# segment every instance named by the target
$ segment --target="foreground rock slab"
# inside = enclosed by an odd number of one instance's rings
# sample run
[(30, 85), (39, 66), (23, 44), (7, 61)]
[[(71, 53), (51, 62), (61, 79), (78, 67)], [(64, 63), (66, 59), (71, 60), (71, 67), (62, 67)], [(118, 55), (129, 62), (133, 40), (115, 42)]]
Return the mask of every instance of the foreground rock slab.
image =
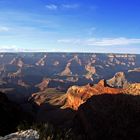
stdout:
[(37, 131), (35, 130), (29, 129), (31, 130), (21, 131), (14, 133), (8, 135), (4, 137), (0, 137), (0, 140), (38, 140), (39, 139), (39, 135)]

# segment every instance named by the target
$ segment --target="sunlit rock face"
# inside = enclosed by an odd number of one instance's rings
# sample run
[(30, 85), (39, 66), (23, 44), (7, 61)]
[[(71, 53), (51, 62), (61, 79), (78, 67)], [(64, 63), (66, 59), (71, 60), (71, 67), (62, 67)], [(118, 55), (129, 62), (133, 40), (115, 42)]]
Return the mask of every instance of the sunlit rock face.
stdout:
[(117, 88), (121, 87), (121, 88), (127, 84), (127, 79), (125, 77), (125, 73), (123, 72), (119, 72), (117, 73), (116, 73), (114, 77), (106, 81), (109, 86), (114, 87), (119, 87)]
[(89, 85), (83, 86), (81, 87), (77, 86), (73, 86), (69, 88), (66, 94), (67, 95), (66, 98), (66, 103), (64, 107), (65, 108), (69, 107), (75, 110), (77, 110), (79, 106), (85, 102), (86, 102), (86, 100), (90, 98), (90, 97), (94, 95), (109, 94), (120, 94), (122, 93), (122, 89), (114, 88), (113, 88), (106, 86), (105, 81), (103, 80), (101, 80), (98, 84), (93, 86)]
[(136, 95), (140, 95), (140, 83), (135, 83), (133, 84), (126, 84), (128, 85), (124, 88), (123, 92), (127, 94)]

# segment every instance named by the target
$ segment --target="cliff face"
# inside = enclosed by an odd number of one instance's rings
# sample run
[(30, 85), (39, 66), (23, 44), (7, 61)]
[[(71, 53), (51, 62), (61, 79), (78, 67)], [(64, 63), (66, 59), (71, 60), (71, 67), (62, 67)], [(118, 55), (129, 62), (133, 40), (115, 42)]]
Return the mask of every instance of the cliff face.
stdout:
[(96, 140), (101, 139), (110, 139), (114, 140), (118, 139), (120, 140), (125, 139), (129, 140), (136, 139), (139, 137), (140, 129), (139, 130), (140, 118), (140, 98), (139, 96), (125, 95), (120, 94), (118, 95), (111, 95), (103, 94), (105, 95), (100, 95), (94, 96), (87, 100), (87, 102), (81, 105), (79, 109), (75, 118), (74, 125), (76, 132), (87, 135), (87, 139), (91, 140), (96, 139)]
[(125, 73), (123, 72), (120, 72), (116, 73), (114, 77), (108, 80), (107, 79), (107, 84), (111, 87), (116, 87), (121, 88), (127, 84), (127, 79), (125, 77)]
[(139, 68), (135, 68), (137, 69), (129, 70), (126, 72), (117, 72), (111, 79), (107, 80), (106, 81), (107, 85), (109, 85), (111, 87), (125, 88), (125, 86), (127, 86), (129, 84), (139, 83), (140, 76), (140, 72)]
[(88, 85), (80, 87), (76, 86), (71, 86), (73, 87), (69, 88), (66, 94), (67, 95), (66, 98), (66, 102), (64, 106), (62, 107), (65, 108), (69, 107), (75, 110), (77, 110), (79, 106), (85, 102), (87, 102), (85, 101), (91, 97), (91, 96), (96, 95), (100, 95), (105, 93), (108, 94), (119, 94), (119, 93), (121, 94), (122, 93), (122, 89), (112, 88), (109, 87), (105, 85), (105, 81), (103, 80), (101, 80), (98, 84), (94, 86)]

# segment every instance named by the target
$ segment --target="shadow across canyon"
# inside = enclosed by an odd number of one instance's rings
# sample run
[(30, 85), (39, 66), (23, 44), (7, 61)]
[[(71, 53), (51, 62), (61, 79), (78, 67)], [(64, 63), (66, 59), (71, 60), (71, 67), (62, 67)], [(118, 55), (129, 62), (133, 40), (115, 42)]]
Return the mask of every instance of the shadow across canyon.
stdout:
[(90, 140), (110, 139), (113, 140), (134, 140), (139, 139), (140, 129), (140, 96), (126, 95), (120, 94), (116, 95), (105, 94), (103, 95), (92, 96), (87, 102), (80, 106), (77, 112), (73, 122), (74, 122), (73, 126), (76, 132), (79, 134), (85, 135), (85, 139)]

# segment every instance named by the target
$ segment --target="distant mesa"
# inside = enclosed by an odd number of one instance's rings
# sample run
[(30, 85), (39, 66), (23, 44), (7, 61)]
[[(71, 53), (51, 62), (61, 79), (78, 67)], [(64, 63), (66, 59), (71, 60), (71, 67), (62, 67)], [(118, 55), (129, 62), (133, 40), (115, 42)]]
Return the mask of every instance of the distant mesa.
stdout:
[(117, 73), (116, 73), (114, 77), (106, 81), (106, 82), (110, 87), (114, 87), (121, 88), (127, 84), (127, 79), (124, 77), (126, 77), (124, 72), (119, 72)]

